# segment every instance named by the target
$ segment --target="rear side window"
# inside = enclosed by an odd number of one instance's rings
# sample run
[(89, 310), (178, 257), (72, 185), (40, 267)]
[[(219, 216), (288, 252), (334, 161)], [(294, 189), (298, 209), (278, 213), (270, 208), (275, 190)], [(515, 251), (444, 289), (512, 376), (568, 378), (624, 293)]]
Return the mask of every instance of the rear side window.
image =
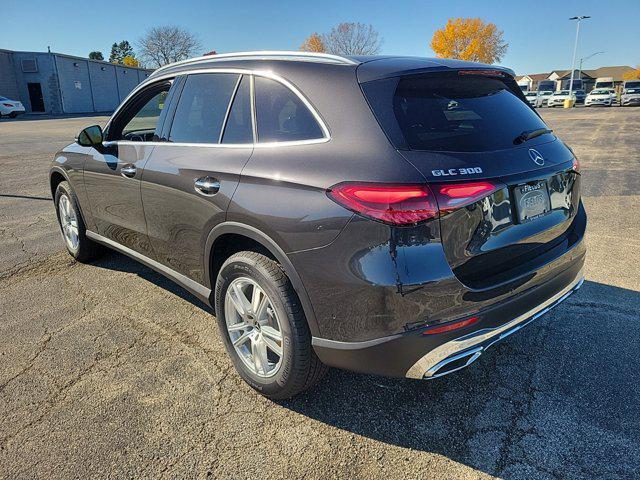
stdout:
[(224, 132), (222, 139), (222, 143), (231, 144), (253, 143), (253, 129), (251, 109), (250, 90), (250, 76), (244, 75), (241, 80), (233, 100), (233, 103), (228, 116)]
[(239, 78), (237, 74), (210, 73), (212, 74), (197, 74), (189, 75), (185, 83), (173, 120), (169, 137), (169, 141), (173, 142), (194, 143), (218, 143), (221, 135), (221, 131), (231, 98)]
[(280, 83), (268, 78), (255, 76), (255, 95), (258, 142), (280, 142), (319, 139), (324, 137), (322, 130), (312, 114), (300, 98), (289, 89)]
[(539, 116), (500, 79), (473, 75), (460, 75), (456, 73), (417, 75), (371, 82), (363, 85), (363, 90), (379, 122), (393, 143), (397, 146), (416, 150), (472, 152), (497, 150), (513, 147), (515, 138), (523, 132), (547, 127)]

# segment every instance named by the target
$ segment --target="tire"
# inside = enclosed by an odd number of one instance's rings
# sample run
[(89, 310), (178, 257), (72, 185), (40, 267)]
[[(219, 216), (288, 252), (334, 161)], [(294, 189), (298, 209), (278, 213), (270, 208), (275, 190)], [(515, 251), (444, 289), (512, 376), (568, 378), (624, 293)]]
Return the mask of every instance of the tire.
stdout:
[[(328, 369), (317, 357), (311, 345), (311, 334), (299, 300), (290, 281), (278, 263), (260, 253), (243, 251), (230, 256), (222, 266), (215, 283), (215, 305), (218, 325), (225, 347), (239, 374), (250, 386), (270, 399), (284, 399), (292, 397), (312, 387), (321, 379)], [(261, 290), (266, 295), (268, 304), (264, 309), (266, 314), (257, 313), (254, 319), (255, 308), (250, 308), (243, 316), (236, 307), (238, 294), (249, 295)], [(268, 345), (263, 351), (266, 364), (255, 359), (261, 356), (252, 354), (259, 351), (260, 338), (276, 338), (273, 331), (277, 326), (282, 339), (274, 344), (282, 349), (279, 357)], [(230, 331), (227, 325), (240, 326), (236, 331)], [(245, 328), (241, 326), (251, 323), (261, 325)], [(244, 300), (251, 303), (253, 296), (245, 296)], [(269, 335), (264, 335), (271, 324)], [(243, 336), (249, 338), (240, 344)], [(232, 335), (237, 343), (233, 346)]]
[(11, 112), (10, 114), (9, 112), (9, 117), (11, 118), (15, 118), (17, 117), (17, 113), (13, 112)]
[[(64, 243), (70, 255), (80, 262), (87, 262), (97, 258), (104, 252), (104, 247), (88, 238), (86, 235), (86, 227), (79, 209), (77, 197), (70, 185), (67, 181), (62, 181), (58, 186), (55, 193), (54, 201), (56, 212)], [(61, 201), (70, 209), (69, 211), (75, 218), (75, 230), (77, 238), (77, 243), (69, 242), (63, 226), (64, 215), (61, 211)]]

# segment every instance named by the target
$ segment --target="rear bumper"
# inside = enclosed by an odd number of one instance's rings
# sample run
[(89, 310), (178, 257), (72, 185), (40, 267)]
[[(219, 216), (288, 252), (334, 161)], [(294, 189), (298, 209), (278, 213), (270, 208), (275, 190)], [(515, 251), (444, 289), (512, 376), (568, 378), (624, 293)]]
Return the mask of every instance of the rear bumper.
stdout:
[(428, 353), (410, 367), (405, 377), (419, 379), (431, 379), (439, 377), (463, 368), (476, 361), (484, 351), (495, 343), (507, 337), (541, 316), (559, 304), (581, 287), (585, 279), (581, 270), (574, 280), (566, 287), (550, 298), (526, 312), (498, 327), (482, 329), (449, 341)]
[(419, 379), (432, 379), (463, 368), (474, 362), (488, 347), (517, 331), (563, 301), (583, 284), (584, 250), (581, 256), (561, 271), (557, 271), (546, 281), (521, 293), (512, 296), (476, 314), (481, 319), (478, 323), (455, 331), (432, 335), (423, 335), (423, 328), (386, 337), (360, 342), (343, 342), (313, 337), (314, 348), (321, 361), (328, 365), (358, 372)]

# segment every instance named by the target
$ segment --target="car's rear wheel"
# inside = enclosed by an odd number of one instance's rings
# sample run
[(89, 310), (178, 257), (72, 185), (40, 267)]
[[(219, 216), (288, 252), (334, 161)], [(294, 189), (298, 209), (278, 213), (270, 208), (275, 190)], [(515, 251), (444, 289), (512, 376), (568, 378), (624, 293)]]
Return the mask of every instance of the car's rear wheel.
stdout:
[(77, 260), (81, 262), (86, 262), (97, 258), (105, 250), (102, 246), (89, 239), (86, 235), (86, 227), (80, 212), (77, 199), (70, 185), (67, 181), (62, 181), (57, 187), (54, 200), (58, 219), (64, 242), (69, 253)]
[(218, 324), (226, 349), (241, 377), (252, 387), (269, 398), (278, 399), (288, 398), (310, 388), (318, 382), (327, 369), (316, 356), (311, 345), (311, 335), (298, 298), (288, 278), (277, 262), (259, 253), (245, 251), (234, 254), (222, 265), (216, 282), (215, 301)]

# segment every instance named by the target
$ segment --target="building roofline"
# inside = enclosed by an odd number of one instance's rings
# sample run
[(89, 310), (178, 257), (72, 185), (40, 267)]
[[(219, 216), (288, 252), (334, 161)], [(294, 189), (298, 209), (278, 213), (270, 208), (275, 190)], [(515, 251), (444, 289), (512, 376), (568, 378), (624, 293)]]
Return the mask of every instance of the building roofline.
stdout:
[(51, 55), (73, 59), (80, 60), (124, 68), (129, 69), (141, 70), (147, 72), (151, 72), (154, 70), (147, 68), (130, 66), (109, 62), (105, 60), (101, 60), (91, 59), (87, 57), (83, 57), (62, 53), (51, 51), (52, 52), (30, 51), (18, 51), (0, 48), (0, 52), (4, 52), (12, 54), (16, 53), (23, 54)]
[(342, 65), (357, 65), (362, 62), (356, 61), (347, 57), (329, 54), (312, 52), (286, 51), (248, 51), (244, 52), (238, 52), (203, 56), (172, 63), (156, 69), (151, 76), (153, 76), (168, 69), (178, 66), (222, 61), (237, 60), (273, 60), (296, 61), (301, 61)]

